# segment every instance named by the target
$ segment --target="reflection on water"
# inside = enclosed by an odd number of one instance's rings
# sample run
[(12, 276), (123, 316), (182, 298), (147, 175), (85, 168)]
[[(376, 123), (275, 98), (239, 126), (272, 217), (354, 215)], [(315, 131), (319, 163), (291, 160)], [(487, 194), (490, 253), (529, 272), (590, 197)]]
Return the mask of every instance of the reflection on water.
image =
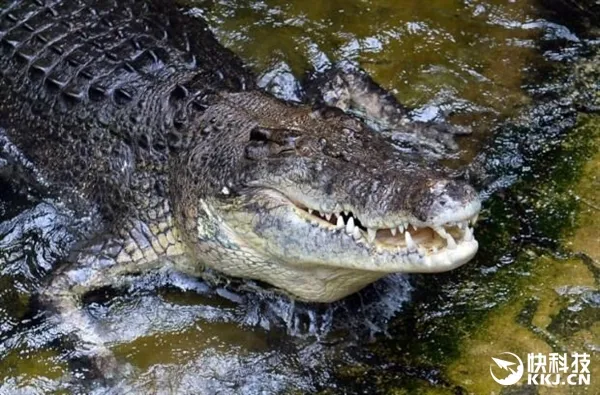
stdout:
[[(388, 377), (416, 377), (427, 384), (445, 387), (435, 360), (423, 355), (425, 350), (436, 350), (441, 360), (455, 338), (433, 323), (477, 303), (481, 312), (506, 299), (505, 283), (490, 284), (486, 295), (478, 294), (477, 281), (515, 260), (498, 252), (510, 244), (511, 228), (505, 240), (482, 229), (488, 255), (478, 258), (483, 270), (466, 269), (458, 284), (441, 275), (441, 281), (394, 275), (343, 301), (329, 306), (305, 305), (276, 295), (239, 292), (234, 285), (215, 289), (197, 280), (169, 272), (152, 273), (133, 280), (128, 289), (98, 291), (88, 297), (88, 311), (130, 375), (118, 385), (117, 393), (271, 393), (288, 391), (313, 392), (326, 389), (352, 392), (368, 381), (363, 372), (383, 371)], [(208, 19), (223, 43), (233, 49), (259, 72), (262, 84), (281, 97), (300, 100), (302, 96), (300, 81), (307, 70), (320, 70), (343, 59), (355, 62), (372, 74), (379, 83), (396, 94), (401, 101), (415, 108), (414, 116), (423, 120), (445, 118), (474, 127), (474, 134), (462, 141), (461, 163), (469, 163), (492, 136), (491, 131), (509, 117), (513, 117), (532, 101), (532, 94), (550, 87), (531, 84), (532, 77), (575, 50), (580, 41), (565, 27), (538, 18), (533, 1), (395, 1), (389, 0), (275, 1), (193, 1), (192, 11)], [(11, 194), (5, 184), (0, 186), (0, 394), (21, 388), (25, 394), (72, 388), (67, 377), (83, 377), (88, 366), (73, 362), (72, 340), (44, 318), (47, 313), (36, 304), (35, 291), (51, 269), (57, 266), (90, 219), (76, 219), (65, 209), (51, 201)], [(516, 166), (513, 141), (505, 136), (496, 144), (502, 147), (493, 158), (501, 169), (523, 168), (522, 157)], [(401, 356), (402, 370), (390, 362), (395, 355)], [(102, 386), (87, 390), (103, 393)], [(391, 355), (388, 361), (376, 355)]]

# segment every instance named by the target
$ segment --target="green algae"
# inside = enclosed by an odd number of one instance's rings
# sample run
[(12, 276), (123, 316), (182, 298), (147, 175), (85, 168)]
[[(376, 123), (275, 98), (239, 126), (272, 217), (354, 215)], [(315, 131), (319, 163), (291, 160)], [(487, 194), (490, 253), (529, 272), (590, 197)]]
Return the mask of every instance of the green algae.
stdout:
[(251, 354), (268, 351), (268, 335), (262, 331), (249, 331), (232, 323), (199, 323), (185, 330), (173, 332), (158, 332), (120, 345), (114, 349), (116, 355), (120, 360), (130, 362), (136, 367), (145, 371), (154, 365), (184, 365), (192, 361), (204, 352), (214, 349), (242, 358)]
[(0, 382), (4, 382), (11, 378), (16, 378), (16, 383), (14, 390), (20, 387), (26, 387), (31, 384), (35, 383), (36, 379), (43, 377), (48, 380), (58, 380), (64, 377), (67, 371), (67, 364), (61, 360), (57, 351), (50, 349), (32, 349), (25, 347), (21, 347), (12, 350), (9, 354), (4, 356), (0, 361)]
[[(596, 187), (600, 160), (598, 153), (600, 130), (600, 117), (582, 116), (578, 125), (562, 143), (557, 156), (552, 156), (554, 164), (546, 181), (520, 189), (531, 196), (520, 201), (528, 202), (537, 213), (536, 229), (547, 237), (561, 240), (557, 247), (563, 254), (557, 255), (557, 249), (539, 249), (535, 252), (527, 250), (511, 268), (511, 277), (515, 283), (512, 287), (511, 297), (488, 314), (483, 323), (474, 327), (459, 345), (460, 356), (449, 364), (446, 372), (451, 381), (466, 389), (468, 393), (483, 394), (500, 393), (501, 386), (490, 379), (489, 371), (490, 357), (504, 351), (510, 351), (522, 356), (532, 352), (589, 352), (592, 356), (591, 369), (592, 385), (587, 388), (566, 388), (542, 389), (539, 393), (600, 393), (600, 380), (592, 379), (600, 376), (600, 355), (597, 348), (600, 343), (600, 306), (583, 303), (584, 307), (570, 308), (575, 304), (581, 304), (581, 294), (600, 293), (599, 268), (589, 265), (579, 253), (592, 254), (597, 250), (600, 231), (597, 212), (584, 198), (593, 202), (600, 198), (600, 189)], [(516, 275), (519, 268), (523, 274)]]
[[(570, 300), (577, 295), (567, 294), (561, 295), (560, 291), (582, 289), (599, 291), (598, 284), (588, 266), (580, 259), (572, 259), (562, 260), (546, 256), (541, 256), (531, 262), (529, 275), (517, 279), (519, 292), (488, 316), (460, 345), (460, 357), (447, 366), (447, 374), (451, 381), (466, 389), (468, 393), (481, 394), (499, 393), (502, 387), (491, 379), (489, 372), (490, 357), (505, 351), (513, 352), (524, 359), (528, 353), (573, 352), (590, 352), (594, 345), (600, 344), (600, 335), (595, 326), (599, 323), (597, 306), (594, 315), (588, 316), (584, 310), (577, 315), (587, 321), (580, 324), (578, 329), (567, 332), (558, 330), (565, 321), (564, 315), (574, 303)], [(600, 381), (592, 379), (600, 374), (600, 356), (592, 350), (591, 370), (592, 384), (584, 390), (594, 394), (600, 392)], [(565, 388), (559, 393), (577, 393), (577, 388)]]
[(593, 149), (588, 150), (593, 159), (587, 162), (581, 171), (581, 180), (573, 189), (568, 191), (569, 196), (573, 199), (578, 202), (579, 210), (574, 222), (574, 226), (566, 232), (563, 237), (563, 243), (573, 251), (583, 253), (591, 259), (597, 267), (600, 267), (600, 153), (600, 119), (596, 117), (588, 120), (582, 127), (583, 132), (591, 139), (597, 142)]

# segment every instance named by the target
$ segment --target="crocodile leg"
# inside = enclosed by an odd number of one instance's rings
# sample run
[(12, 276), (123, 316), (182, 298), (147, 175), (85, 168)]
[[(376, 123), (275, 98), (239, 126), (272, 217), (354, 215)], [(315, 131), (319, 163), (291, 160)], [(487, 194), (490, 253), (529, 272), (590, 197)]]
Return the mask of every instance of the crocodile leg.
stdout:
[(0, 128), (0, 179), (7, 180), (13, 185), (28, 191), (32, 191), (40, 193), (46, 192), (46, 187), (43, 179), (33, 164), (28, 161), (25, 157), (10, 141), (6, 136), (4, 129)]
[(97, 325), (82, 307), (82, 299), (89, 292), (106, 287), (123, 287), (129, 283), (130, 275), (173, 266), (179, 261), (185, 259), (181, 242), (170, 226), (158, 235), (150, 229), (159, 230), (159, 227), (149, 227), (137, 220), (127, 231), (121, 232), (119, 236), (104, 236), (99, 240), (95, 240), (78, 249), (69, 259), (69, 263), (60, 269), (50, 280), (41, 293), (42, 302), (54, 308), (57, 314), (53, 317), (64, 332), (76, 338), (77, 350), (80, 355), (90, 359), (94, 368), (102, 379), (114, 379), (121, 375), (116, 360)]
[(435, 154), (442, 155), (458, 150), (458, 146), (454, 140), (454, 136), (470, 134), (470, 130), (465, 127), (435, 122), (416, 122), (411, 120), (409, 115), (410, 109), (399, 103), (395, 96), (378, 85), (366, 72), (354, 66), (345, 63), (335, 65), (326, 71), (310, 78), (306, 84), (307, 98), (315, 104), (339, 108), (345, 112), (363, 120), (373, 128), (391, 135), (392, 139), (400, 143), (417, 146), (421, 146)]

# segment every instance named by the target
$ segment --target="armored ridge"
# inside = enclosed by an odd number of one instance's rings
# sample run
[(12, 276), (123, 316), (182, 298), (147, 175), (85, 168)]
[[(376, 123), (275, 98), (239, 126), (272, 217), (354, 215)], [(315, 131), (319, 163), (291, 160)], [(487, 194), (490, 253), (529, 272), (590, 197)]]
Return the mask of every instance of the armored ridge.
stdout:
[(144, 168), (152, 172), (155, 180), (161, 176), (170, 151), (189, 144), (190, 135), (184, 132), (210, 103), (212, 92), (237, 91), (253, 87), (254, 79), (237, 58), (217, 42), (202, 20), (184, 14), (166, 2), (134, 1), (39, 1), (12, 1), (0, 12), (0, 73), (0, 120), (9, 137), (59, 188), (70, 187), (98, 200), (105, 212), (113, 217), (121, 216), (125, 207), (118, 207), (131, 192), (126, 188), (138, 177), (133, 170)]

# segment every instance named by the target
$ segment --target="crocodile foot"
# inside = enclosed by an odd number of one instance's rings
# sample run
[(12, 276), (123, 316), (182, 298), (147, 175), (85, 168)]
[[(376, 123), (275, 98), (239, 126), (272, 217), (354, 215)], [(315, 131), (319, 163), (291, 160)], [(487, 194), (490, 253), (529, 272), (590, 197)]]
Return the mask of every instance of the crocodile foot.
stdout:
[(459, 149), (454, 137), (472, 133), (468, 127), (438, 122), (420, 122), (411, 120), (410, 109), (399, 103), (395, 96), (381, 87), (364, 71), (349, 62), (342, 62), (319, 74), (309, 77), (306, 84), (307, 99), (315, 104), (328, 106), (337, 108), (362, 120), (374, 129), (389, 135), (396, 141), (406, 145), (410, 145), (413, 149), (429, 151), (435, 156), (439, 156), (454, 152)]

